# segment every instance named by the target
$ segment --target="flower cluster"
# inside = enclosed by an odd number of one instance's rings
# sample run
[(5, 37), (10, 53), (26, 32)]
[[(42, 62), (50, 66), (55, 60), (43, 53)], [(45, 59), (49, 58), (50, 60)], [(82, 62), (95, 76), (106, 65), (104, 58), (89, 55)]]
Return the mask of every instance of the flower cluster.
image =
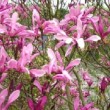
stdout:
[[(108, 75), (98, 79), (98, 83), (99, 84), (95, 85), (95, 79), (90, 73), (88, 66), (85, 69), (85, 65), (89, 64), (89, 58), (85, 58), (87, 54), (90, 54), (95, 61), (96, 57), (94, 58), (92, 50), (100, 54), (100, 58), (93, 65), (98, 68), (102, 67), (109, 72), (109, 61), (107, 58), (110, 56), (105, 56), (98, 51), (98, 50), (103, 44), (108, 45), (105, 41), (110, 32), (109, 20), (93, 14), (95, 7), (85, 8), (81, 8), (80, 4), (73, 6), (69, 7), (69, 11), (62, 20), (53, 19), (51, 20), (45, 20), (41, 15), (39, 6), (24, 7), (20, 4), (16, 4), (8, 3), (8, 0), (2, 0), (0, 3), (0, 77), (0, 110), (7, 110), (12, 107), (20, 108), (25, 106), (31, 110), (52, 110), (53, 108), (57, 110), (61, 108), (61, 104), (65, 105), (62, 109), (67, 107), (71, 110), (99, 110), (100, 108), (92, 99), (92, 88), (96, 88), (101, 95), (106, 99), (103, 100), (107, 101), (105, 92), (110, 83)], [(26, 22), (27, 18), (29, 18), (29, 26)], [(106, 57), (107, 62), (103, 62), (105, 61), (104, 57)], [(46, 0), (41, 1), (43, 2), (43, 4)]]

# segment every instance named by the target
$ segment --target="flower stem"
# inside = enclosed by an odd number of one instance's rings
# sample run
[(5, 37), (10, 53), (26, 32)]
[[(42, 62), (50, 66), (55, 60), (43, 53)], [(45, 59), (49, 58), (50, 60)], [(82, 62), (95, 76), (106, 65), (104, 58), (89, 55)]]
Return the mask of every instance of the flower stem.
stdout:
[(83, 107), (85, 104), (85, 103), (82, 91), (81, 86), (81, 82), (79, 74), (77, 74), (77, 73), (73, 68), (73, 71), (78, 81), (78, 89), (80, 98), (82, 102)]
[(68, 84), (66, 87), (66, 91), (68, 102), (68, 104), (69, 110), (73, 110), (73, 105), (69, 102), (71, 102), (71, 96)]

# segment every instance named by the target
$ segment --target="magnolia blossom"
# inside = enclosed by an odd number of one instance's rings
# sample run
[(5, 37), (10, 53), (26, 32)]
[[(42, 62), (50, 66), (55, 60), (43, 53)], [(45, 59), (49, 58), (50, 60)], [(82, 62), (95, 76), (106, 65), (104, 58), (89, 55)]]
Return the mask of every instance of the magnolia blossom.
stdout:
[[(94, 14), (94, 12), (96, 9), (95, 7), (85, 8), (81, 7), (81, 5), (77, 3), (77, 5), (73, 4), (69, 4), (69, 11), (62, 20), (60, 20), (53, 18), (47, 20), (43, 18), (42, 10), (47, 10), (46, 6), (49, 4), (47, 0), (39, 0), (39, 6), (35, 4), (27, 6), (26, 2), (22, 0), (19, 4), (9, 3), (8, 4), (8, 0), (1, 0), (0, 3), (0, 110), (8, 110), (10, 106), (25, 109), (21, 107), (22, 105), (22, 101), (26, 104), (27, 102), (28, 108), (26, 109), (34, 110), (55, 109), (59, 109), (62, 103), (66, 109), (83, 110), (99, 110), (95, 107), (101, 108), (103, 102), (107, 102), (107, 108), (105, 103), (104, 103), (107, 110), (109, 106), (109, 100), (106, 100), (107, 98), (106, 90), (110, 83), (110, 77), (103, 75), (102, 79), (90, 75), (90, 74), (87, 70), (91, 70), (101, 68), (105, 74), (109, 75), (109, 42), (107, 43), (104, 41), (108, 39), (110, 32), (109, 20), (107, 17), (109, 12), (104, 13), (106, 11), (102, 9), (100, 11), (100, 15), (101, 15), (103, 11), (103, 17), (102, 17), (97, 14), (98, 12)], [(93, 85), (95, 78), (99, 79), (97, 80), (97, 86)], [(92, 91), (93, 92), (99, 97), (90, 98), (93, 97)], [(48, 37), (45, 43), (44, 41), (44, 36)], [(43, 5), (44, 9), (40, 9), (40, 5)], [(100, 106), (94, 102), (101, 102)], [(57, 12), (55, 14), (59, 13), (59, 4)], [(94, 53), (97, 52), (96, 54), (91, 55), (91, 53)], [(85, 68), (83, 69), (80, 72), (80, 68)], [(50, 16), (53, 17), (54, 13)], [(95, 93), (94, 91), (99, 91)], [(102, 96), (104, 96), (103, 101)], [(97, 76), (98, 72), (95, 75)]]
[(110, 83), (110, 78), (108, 77), (103, 77), (102, 82), (101, 80), (100, 86), (101, 92), (104, 92), (107, 87)]

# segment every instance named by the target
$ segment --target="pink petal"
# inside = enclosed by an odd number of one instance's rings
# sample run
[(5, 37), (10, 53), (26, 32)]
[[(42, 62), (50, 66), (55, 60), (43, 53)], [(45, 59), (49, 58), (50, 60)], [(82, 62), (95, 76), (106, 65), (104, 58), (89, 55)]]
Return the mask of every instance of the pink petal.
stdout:
[(51, 74), (53, 67), (54, 66), (56, 66), (56, 60), (54, 58), (51, 62), (50, 60), (48, 71), (49, 74)]
[(2, 34), (6, 32), (6, 27), (4, 25), (0, 24), (0, 33)]
[(57, 50), (56, 53), (55, 52), (57, 59), (61, 65), (62, 67), (63, 65), (63, 63), (62, 58), (59, 52)]
[(98, 40), (102, 40), (101, 39), (98, 35), (92, 35), (92, 36), (85, 40), (85, 41), (90, 42), (94, 41), (97, 42)]
[(69, 73), (65, 70), (62, 71), (62, 72), (65, 77), (66, 77), (69, 82), (70, 80), (71, 82), (72, 78)]
[(94, 24), (95, 23), (99, 21), (99, 17), (95, 16), (91, 18), (91, 20)]
[(93, 108), (94, 103), (92, 102), (91, 102), (87, 104), (80, 110), (91, 110), (92, 106)]
[(59, 80), (65, 81), (65, 76), (62, 74), (58, 74), (52, 77), (54, 78), (52, 79)]
[(91, 18), (91, 21), (95, 30), (98, 34), (100, 34), (99, 29), (97, 22), (99, 21), (99, 18), (97, 17), (93, 18), (95, 17)]
[(32, 55), (30, 61), (34, 60), (36, 57), (40, 55), (40, 53), (35, 53), (37, 54)]
[(103, 78), (100, 85), (101, 86), (100, 90), (101, 88), (101, 92), (104, 92), (107, 87), (109, 84), (108, 78), (107, 77), (103, 77)]
[(18, 20), (19, 18), (18, 17), (18, 13), (16, 12), (15, 11), (12, 15), (12, 22), (15, 26), (15, 24)]
[(103, 34), (104, 38), (109, 34), (110, 34), (110, 26), (109, 26), (106, 32)]
[(79, 108), (80, 103), (79, 96), (77, 96), (74, 100), (74, 110), (78, 110)]
[(65, 41), (66, 44), (70, 44), (73, 40), (72, 38), (66, 38)]
[(1, 46), (0, 51), (0, 66), (4, 65), (5, 62), (8, 55), (7, 54), (3, 46), (2, 48)]
[(27, 103), (28, 101), (28, 105), (30, 109), (31, 110), (35, 110), (34, 107), (34, 101), (33, 103), (32, 99), (28, 99)]
[(62, 74), (58, 74), (54, 76), (53, 75), (53, 79), (64, 81), (69, 82), (71, 82), (72, 78), (68, 73), (68, 72), (64, 70), (63, 69)]
[(44, 110), (44, 107), (47, 102), (47, 96), (43, 96), (38, 102), (36, 107), (35, 110)]
[(38, 81), (36, 79), (33, 84), (42, 92), (42, 87)]
[(49, 68), (48, 73), (51, 74), (53, 66), (54, 65), (58, 64), (57, 63), (56, 57), (54, 51), (52, 49), (48, 48), (47, 53), (50, 59), (51, 60), (49, 64), (49, 66), (48, 70)]
[(20, 94), (20, 90), (15, 90), (9, 97), (7, 105), (9, 105), (13, 102), (18, 98)]
[(3, 90), (2, 90), (0, 94), (0, 108), (2, 104), (5, 100), (5, 99), (8, 94), (8, 89), (7, 88)]
[(38, 24), (40, 20), (40, 16), (37, 10), (35, 9), (33, 9), (33, 13), (32, 17), (33, 25), (35, 24), (35, 20)]
[(80, 38), (82, 34), (83, 29), (82, 22), (80, 18), (81, 17), (78, 17), (77, 22), (77, 38)]
[(23, 58), (23, 56), (28, 57), (32, 54), (33, 50), (33, 45), (31, 43), (26, 46), (24, 46), (21, 54), (22, 56)]
[(70, 62), (66, 68), (66, 70), (70, 70), (71, 69), (75, 66), (78, 66), (80, 63), (81, 59), (77, 58), (79, 59), (76, 59)]
[(89, 7), (91, 8), (87, 9), (84, 15), (87, 15), (93, 12), (95, 8), (96, 7)]
[(0, 79), (0, 83), (4, 81), (7, 76), (7, 73), (3, 73)]
[(30, 72), (34, 77), (41, 77), (45, 75), (46, 74), (44, 70), (36, 69), (31, 69)]
[(23, 85), (24, 84), (20, 83), (16, 86), (16, 90), (21, 90), (21, 89)]
[(64, 41), (60, 41), (60, 42), (56, 44), (55, 49), (56, 50), (63, 46), (65, 43)]
[(46, 103), (47, 101), (47, 96), (43, 96), (42, 99), (41, 107), (42, 106), (43, 108)]
[(17, 67), (17, 61), (14, 59), (12, 59), (8, 61), (7, 64), (9, 69), (14, 69), (12, 68), (16, 69)]
[(29, 44), (28, 45), (23, 47), (23, 50), (22, 50), (20, 59), (18, 60), (18, 64), (24, 66), (28, 63), (30, 63), (32, 59), (31, 60), (31, 55), (33, 51), (33, 45), (31, 43)]
[(4, 0), (2, 1), (3, 5), (7, 5), (8, 4), (8, 0)]
[(70, 45), (67, 50), (65, 54), (66, 57), (71, 54), (73, 47), (75, 44), (75, 43), (71, 45)]
[(80, 13), (80, 5), (78, 3), (76, 8), (72, 7), (70, 9), (70, 16), (72, 19), (75, 15), (76, 18)]
[(54, 35), (54, 39), (55, 38), (60, 41), (62, 41), (60, 40), (67, 41), (65, 40), (69, 37), (65, 34), (67, 33), (57, 33), (57, 35)]
[(82, 49), (84, 49), (85, 45), (84, 40), (83, 38), (76, 39), (77, 42), (79, 47)]
[(47, 52), (48, 56), (50, 59), (51, 60), (56, 59), (56, 58), (55, 54), (52, 49), (48, 48)]

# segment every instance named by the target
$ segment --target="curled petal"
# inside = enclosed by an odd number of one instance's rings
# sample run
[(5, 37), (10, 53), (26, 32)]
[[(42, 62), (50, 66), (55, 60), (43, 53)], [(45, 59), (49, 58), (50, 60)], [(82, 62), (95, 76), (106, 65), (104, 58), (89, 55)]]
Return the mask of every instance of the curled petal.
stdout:
[(85, 41), (89, 42), (93, 42), (94, 41), (96, 42), (102, 39), (97, 35), (92, 35), (92, 36), (85, 40)]
[(37, 77), (41, 77), (45, 75), (46, 74), (44, 70), (36, 69), (31, 69), (30, 72), (32, 76)]
[(71, 69), (75, 66), (78, 66), (80, 63), (81, 59), (77, 58), (79, 59), (76, 59), (70, 62), (66, 68), (66, 70), (70, 70)]
[(60, 80), (66, 82), (71, 82), (72, 78), (67, 71), (63, 70), (62, 73), (63, 74), (58, 74), (53, 77), (53, 79)]

